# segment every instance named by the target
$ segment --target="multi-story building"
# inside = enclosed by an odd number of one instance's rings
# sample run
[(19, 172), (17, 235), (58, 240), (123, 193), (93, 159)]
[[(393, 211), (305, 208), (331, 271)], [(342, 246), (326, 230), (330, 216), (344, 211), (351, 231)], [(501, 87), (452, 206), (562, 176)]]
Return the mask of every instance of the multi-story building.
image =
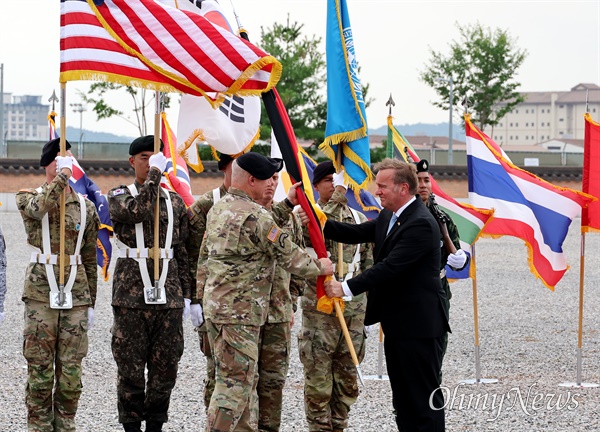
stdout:
[(42, 96), (34, 96), (30, 95), (18, 96), (14, 96), (10, 93), (4, 93), (2, 96), (4, 123), (4, 137), (0, 137), (1, 142), (9, 140), (38, 141), (43, 141), (47, 140), (48, 134), (48, 121), (49, 105), (40, 103)]
[(586, 100), (589, 107), (589, 112), (596, 121), (600, 120), (600, 87), (595, 84), (587, 84), (583, 83), (573, 87), (570, 91), (554, 92), (533, 92), (521, 93), (526, 99), (500, 120), (499, 124), (493, 128), (488, 127), (484, 130), (499, 144), (505, 144), (510, 146), (535, 144), (553, 140), (571, 139), (576, 140), (584, 140), (584, 115), (586, 111)]

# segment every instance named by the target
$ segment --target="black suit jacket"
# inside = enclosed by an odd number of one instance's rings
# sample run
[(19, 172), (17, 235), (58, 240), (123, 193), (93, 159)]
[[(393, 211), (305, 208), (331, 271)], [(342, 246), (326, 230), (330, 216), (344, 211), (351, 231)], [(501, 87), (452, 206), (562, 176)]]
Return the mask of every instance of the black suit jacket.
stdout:
[(378, 218), (358, 225), (352, 225), (328, 220), (325, 226), (324, 234), (326, 238), (345, 243), (360, 243), (371, 242), (375, 243), (374, 255), (375, 265), (347, 282), (354, 296), (367, 291), (368, 297), (365, 325), (381, 322), (386, 335), (410, 338), (429, 338), (442, 336), (446, 331), (450, 331), (445, 303), (446, 294), (440, 282), (440, 231), (437, 223), (418, 195), (415, 200), (404, 210), (388, 235), (386, 233), (393, 213), (388, 210), (382, 210)]

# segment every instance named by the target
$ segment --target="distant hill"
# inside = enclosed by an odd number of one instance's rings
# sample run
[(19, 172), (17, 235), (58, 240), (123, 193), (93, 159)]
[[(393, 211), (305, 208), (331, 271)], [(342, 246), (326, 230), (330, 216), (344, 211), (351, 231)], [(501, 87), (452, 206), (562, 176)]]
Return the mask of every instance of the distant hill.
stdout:
[[(113, 134), (105, 132), (101, 132), (91, 131), (83, 129), (83, 142), (121, 143), (125, 143), (129, 144), (136, 137), (122, 136)], [(71, 144), (79, 142), (79, 128), (67, 126), (67, 139)], [(57, 132), (60, 134), (60, 131)]]
[[(449, 131), (449, 123), (432, 124), (418, 123), (416, 124), (394, 125), (404, 136), (447, 136)], [(453, 124), (453, 139), (465, 140), (464, 131), (461, 125)], [(374, 135), (387, 135), (387, 126), (383, 126), (373, 129), (369, 129), (369, 134)]]
[[(413, 124), (395, 125), (398, 130), (405, 136), (447, 136), (448, 132), (448, 123), (431, 124), (421, 123)], [(90, 131), (83, 129), (83, 141), (86, 142), (126, 143), (130, 143), (136, 137), (117, 135), (105, 132)], [(67, 139), (72, 143), (77, 143), (79, 140), (79, 129), (75, 127), (71, 127), (67, 126)], [(464, 131), (461, 125), (453, 125), (453, 139), (464, 140)], [(382, 126), (378, 128), (369, 129), (369, 134), (374, 135), (387, 135), (387, 126)]]

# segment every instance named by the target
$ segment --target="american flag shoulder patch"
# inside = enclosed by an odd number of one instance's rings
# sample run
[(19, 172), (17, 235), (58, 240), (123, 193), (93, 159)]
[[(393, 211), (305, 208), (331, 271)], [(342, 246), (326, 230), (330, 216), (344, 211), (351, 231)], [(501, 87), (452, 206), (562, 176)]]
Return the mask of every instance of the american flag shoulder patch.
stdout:
[(274, 225), (270, 228), (269, 233), (267, 236), (267, 239), (273, 243), (275, 243), (279, 237), (281, 233), (281, 229), (275, 225)]

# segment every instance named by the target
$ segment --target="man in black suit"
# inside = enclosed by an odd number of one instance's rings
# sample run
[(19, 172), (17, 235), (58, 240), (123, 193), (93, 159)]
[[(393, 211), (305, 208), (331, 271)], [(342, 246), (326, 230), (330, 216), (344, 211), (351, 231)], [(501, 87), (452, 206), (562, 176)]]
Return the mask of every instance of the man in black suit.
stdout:
[(375, 166), (377, 190), (383, 209), (378, 218), (356, 225), (327, 221), (324, 232), (326, 238), (346, 243), (375, 243), (374, 257), (375, 265), (354, 278), (342, 283), (333, 280), (326, 282), (326, 293), (331, 297), (353, 296), (368, 292), (365, 326), (381, 322), (385, 337), (385, 350), (387, 367), (393, 394), (393, 402), (396, 412), (396, 422), (400, 431), (419, 431), (436, 432), (445, 430), (444, 403), (442, 392), (438, 390), (444, 334), (450, 330), (445, 306), (446, 296), (440, 282), (440, 231), (437, 223), (416, 193), (418, 183), (415, 165), (391, 159), (385, 159)]

